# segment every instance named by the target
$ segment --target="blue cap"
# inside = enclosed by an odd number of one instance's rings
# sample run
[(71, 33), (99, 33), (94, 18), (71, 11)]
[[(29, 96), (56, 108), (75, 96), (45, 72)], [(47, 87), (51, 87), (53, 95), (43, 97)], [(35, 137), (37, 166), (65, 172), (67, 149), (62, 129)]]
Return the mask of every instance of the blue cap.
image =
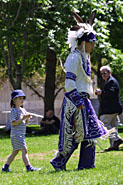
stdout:
[(22, 90), (21, 89), (18, 89), (14, 90), (11, 94), (11, 100), (12, 100), (18, 97), (24, 97), (25, 100), (26, 96)]

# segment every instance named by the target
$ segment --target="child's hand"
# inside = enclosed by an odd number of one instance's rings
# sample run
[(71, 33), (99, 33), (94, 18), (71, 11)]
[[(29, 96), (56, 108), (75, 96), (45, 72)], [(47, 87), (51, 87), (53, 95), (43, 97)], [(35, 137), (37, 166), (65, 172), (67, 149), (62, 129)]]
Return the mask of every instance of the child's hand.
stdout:
[(26, 116), (25, 114), (25, 120), (27, 121), (25, 121), (27, 126), (28, 122), (29, 124), (29, 119), (31, 115), (27, 114)]
[(28, 119), (32, 116), (29, 114), (25, 115), (27, 116), (27, 120)]
[(22, 119), (22, 120), (26, 120), (30, 118), (30, 115), (28, 114), (26, 115), (24, 115)]

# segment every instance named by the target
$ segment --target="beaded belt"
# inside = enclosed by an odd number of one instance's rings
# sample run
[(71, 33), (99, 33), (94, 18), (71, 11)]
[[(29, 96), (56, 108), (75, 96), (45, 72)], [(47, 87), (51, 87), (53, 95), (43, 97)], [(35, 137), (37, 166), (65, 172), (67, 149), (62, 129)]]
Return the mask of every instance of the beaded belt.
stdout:
[(90, 96), (88, 93), (84, 92), (79, 92), (80, 96), (85, 99), (88, 98), (89, 100)]

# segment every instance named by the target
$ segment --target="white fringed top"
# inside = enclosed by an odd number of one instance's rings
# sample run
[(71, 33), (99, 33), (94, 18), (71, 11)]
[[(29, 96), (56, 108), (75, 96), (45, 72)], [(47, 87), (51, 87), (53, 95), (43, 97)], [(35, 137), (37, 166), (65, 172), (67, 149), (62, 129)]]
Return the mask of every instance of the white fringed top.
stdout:
[[(85, 92), (89, 94), (90, 96), (93, 95), (92, 81), (90, 76), (87, 75), (85, 71), (86, 71), (87, 64), (87, 60), (82, 59), (82, 54), (79, 50), (75, 50), (69, 54), (64, 65), (65, 69), (66, 69), (66, 73), (68, 73), (68, 72), (75, 75), (76, 77), (76, 79), (75, 80), (67, 78), (65, 80), (65, 88), (66, 92), (69, 92), (73, 90), (73, 89), (77, 89), (78, 92)], [(85, 66), (85, 70), (83, 67), (83, 61), (86, 64), (84, 64)]]

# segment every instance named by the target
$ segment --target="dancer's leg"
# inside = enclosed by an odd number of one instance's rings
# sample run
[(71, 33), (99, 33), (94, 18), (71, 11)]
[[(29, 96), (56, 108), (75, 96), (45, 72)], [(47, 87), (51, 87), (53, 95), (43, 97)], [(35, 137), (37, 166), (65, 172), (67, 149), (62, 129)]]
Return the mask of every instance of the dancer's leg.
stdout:
[(80, 157), (78, 166), (78, 170), (84, 169), (85, 168), (89, 169), (90, 168), (95, 168), (94, 161), (95, 163), (95, 146), (94, 146), (87, 141), (83, 141), (81, 144), (80, 153)]
[(78, 143), (74, 143), (69, 153), (65, 156), (64, 156), (61, 154), (60, 154), (52, 159), (50, 162), (55, 169), (58, 170), (56, 169), (61, 170), (65, 169), (66, 164), (68, 160), (74, 151), (78, 146)]

